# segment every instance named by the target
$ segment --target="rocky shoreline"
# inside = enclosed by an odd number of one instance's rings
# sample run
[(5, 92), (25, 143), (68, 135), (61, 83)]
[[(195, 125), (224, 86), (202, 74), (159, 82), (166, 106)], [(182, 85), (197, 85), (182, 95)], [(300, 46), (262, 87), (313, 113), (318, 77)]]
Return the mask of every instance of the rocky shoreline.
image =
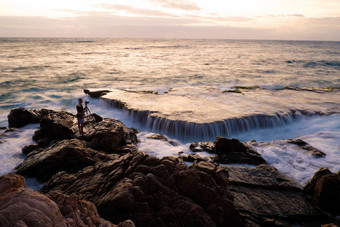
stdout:
[[(340, 215), (340, 173), (335, 174), (326, 169), (320, 169), (303, 189), (297, 182), (267, 164), (265, 160), (249, 146), (234, 139), (217, 138), (215, 142), (207, 143), (194, 142), (190, 148), (194, 151), (204, 150), (216, 155), (212, 160), (191, 157), (193, 163), (190, 167), (184, 162), (185, 158), (178, 156), (165, 157), (160, 159), (138, 151), (137, 130), (128, 128), (119, 120), (103, 118), (95, 114), (90, 115), (84, 128), (86, 134), (82, 136), (77, 132), (75, 115), (67, 112), (43, 109), (33, 110), (20, 108), (12, 110), (8, 116), (9, 127), (22, 127), (30, 123), (39, 123), (40, 127), (32, 137), (38, 144), (24, 147), (22, 152), (28, 157), (14, 169), (17, 174), (7, 174), (0, 177), (0, 226), (26, 225), (31, 226), (114, 226), (114, 222), (121, 226), (289, 226), (299, 224), (303, 226), (315, 226), (328, 223), (340, 224), (336, 217)], [(24, 179), (19, 175), (36, 178), (45, 184), (39, 193), (25, 188)], [(324, 155), (302, 141), (290, 141), (318, 156)], [(256, 164), (255, 168), (221, 165), (218, 163)], [(165, 139), (160, 134), (154, 139)]]

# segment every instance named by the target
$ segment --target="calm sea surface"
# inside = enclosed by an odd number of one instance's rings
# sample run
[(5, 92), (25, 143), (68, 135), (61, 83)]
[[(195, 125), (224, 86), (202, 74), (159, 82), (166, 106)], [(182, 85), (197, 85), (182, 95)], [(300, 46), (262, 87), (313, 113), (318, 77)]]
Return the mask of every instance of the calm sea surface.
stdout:
[[(84, 97), (83, 88), (102, 88), (157, 91), (160, 95), (172, 88), (178, 89), (188, 87), (207, 87), (225, 90), (231, 89), (235, 86), (257, 86), (264, 89), (276, 91), (289, 87), (293, 88), (326, 89), (325, 103), (327, 104), (327, 93), (332, 100), (330, 105), (340, 105), (340, 98), (334, 101), (335, 91), (339, 94), (340, 80), (340, 42), (266, 41), (224, 40), (186, 40), (98, 39), (30, 39), (0, 38), (0, 126), (7, 126), (7, 115), (11, 109), (17, 107), (40, 108), (51, 108), (57, 110), (66, 110), (74, 112), (77, 98)], [(340, 113), (336, 111), (331, 115), (301, 118), (286, 125), (265, 129), (256, 129), (236, 134), (232, 136), (245, 141), (254, 139), (267, 142), (257, 149), (269, 163), (303, 183), (320, 167), (328, 167), (335, 171), (340, 170)], [(148, 130), (130, 119), (124, 112), (108, 107), (98, 100), (90, 99), (90, 110), (108, 117), (118, 118), (129, 126), (141, 129), (140, 140), (140, 150), (159, 156), (176, 154), (180, 151), (189, 152), (188, 143), (178, 138), (180, 146), (172, 147), (159, 141), (147, 140)], [(24, 157), (20, 154), (22, 145), (33, 143), (30, 138), (36, 125), (0, 137), (0, 158), (5, 164), (0, 166), (0, 174), (10, 172)], [(316, 159), (280, 143), (279, 139), (300, 137), (328, 154), (325, 159)], [(259, 102), (258, 107), (268, 105), (266, 102)], [(190, 95), (190, 90), (184, 95)], [(202, 97), (207, 93), (202, 93)]]

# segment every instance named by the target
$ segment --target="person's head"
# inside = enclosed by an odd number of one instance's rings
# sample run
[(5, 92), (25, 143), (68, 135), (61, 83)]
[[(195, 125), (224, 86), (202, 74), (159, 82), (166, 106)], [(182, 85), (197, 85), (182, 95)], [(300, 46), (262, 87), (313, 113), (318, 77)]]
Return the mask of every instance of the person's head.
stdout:
[(82, 98), (79, 98), (78, 101), (79, 104), (82, 104), (83, 102)]

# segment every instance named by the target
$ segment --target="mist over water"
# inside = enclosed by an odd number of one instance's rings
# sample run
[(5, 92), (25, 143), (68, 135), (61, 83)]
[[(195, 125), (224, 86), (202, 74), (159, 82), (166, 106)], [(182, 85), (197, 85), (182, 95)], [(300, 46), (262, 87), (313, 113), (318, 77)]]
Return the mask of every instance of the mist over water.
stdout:
[[(170, 91), (179, 96), (190, 99), (194, 97), (197, 102), (215, 103), (219, 110), (224, 108), (227, 113), (230, 99), (239, 110), (232, 117), (243, 117), (247, 111), (252, 115), (256, 112), (280, 113), (290, 109), (306, 109), (317, 112), (322, 108), (323, 113), (307, 116), (297, 117), (290, 121), (268, 127), (249, 128), (243, 131), (236, 131), (222, 136), (234, 137), (244, 141), (256, 140), (266, 142), (256, 148), (270, 164), (304, 184), (319, 167), (328, 167), (335, 171), (340, 170), (340, 124), (340, 99), (339, 95), (340, 79), (340, 42), (267, 41), (227, 40), (192, 40), (92, 39), (16, 39), (0, 38), (0, 126), (7, 126), (7, 115), (12, 108), (20, 107), (35, 108), (50, 108), (56, 110), (66, 110), (75, 113), (76, 98), (83, 97), (89, 100), (91, 111), (107, 117), (118, 118), (129, 127), (134, 127), (142, 131), (139, 136), (142, 141), (139, 146), (142, 151), (158, 156), (175, 154), (181, 151), (188, 152), (189, 143), (196, 140), (214, 141), (215, 133), (205, 137), (185, 139), (138, 122), (125, 111), (113, 108), (103, 101), (86, 97), (82, 91), (84, 88), (99, 89), (119, 89), (141, 91), (146, 90), (155, 91), (162, 95)], [(9, 172), (22, 160), (21, 151), (22, 146), (33, 142), (30, 138), (33, 129), (25, 128), (16, 135), (7, 133), (0, 137), (0, 158), (13, 164), (1, 165), (1, 173)], [(316, 159), (283, 144), (279, 140), (288, 138), (301, 138), (327, 154), (326, 158)], [(146, 138), (149, 132), (163, 132), (170, 138), (178, 141), (179, 146), (161, 145)], [(255, 86), (260, 88), (251, 91), (243, 90), (243, 94), (225, 94), (224, 90), (234, 90), (236, 86)], [(195, 106), (196, 109), (204, 110), (205, 106)], [(303, 89), (307, 88), (311, 91), (298, 91), (299, 88)], [(210, 112), (207, 116), (214, 117), (214, 112)], [(302, 100), (299, 104), (296, 99)]]

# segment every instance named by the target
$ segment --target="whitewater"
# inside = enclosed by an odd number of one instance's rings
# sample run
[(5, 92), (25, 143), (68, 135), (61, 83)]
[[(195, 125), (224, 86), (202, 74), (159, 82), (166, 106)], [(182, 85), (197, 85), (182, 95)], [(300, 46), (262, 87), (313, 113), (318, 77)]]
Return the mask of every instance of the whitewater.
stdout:
[[(195, 141), (214, 141), (216, 136), (223, 136), (244, 141), (257, 140), (248, 143), (256, 149), (267, 162), (304, 185), (320, 167), (328, 167), (332, 171), (340, 171), (340, 42), (278, 41), (220, 40), (89, 39), (32, 39), (0, 38), (0, 127), (4, 127), (0, 132), (0, 175), (10, 172), (24, 159), (20, 149), (25, 145), (34, 143), (31, 138), (38, 125), (32, 125), (6, 132), (8, 114), (12, 108), (20, 107), (33, 108), (46, 108), (69, 111), (75, 113), (76, 100), (81, 97), (89, 101), (91, 111), (106, 117), (117, 118), (129, 127), (133, 127), (141, 131), (138, 135), (140, 141), (138, 145), (141, 151), (160, 157), (182, 153), (190, 153), (189, 144)], [(324, 158), (317, 158), (298, 149), (295, 145), (286, 143), (281, 140), (299, 138), (327, 154)], [(108, 89), (113, 91), (101, 99), (90, 98), (83, 93), (84, 88), (95, 89)], [(146, 138), (152, 133), (162, 133), (174, 142), (170, 144), (163, 141), (153, 140)], [(32, 179), (27, 183), (34, 188), (39, 188), (39, 183)], [(201, 153), (204, 157), (209, 154)]]

